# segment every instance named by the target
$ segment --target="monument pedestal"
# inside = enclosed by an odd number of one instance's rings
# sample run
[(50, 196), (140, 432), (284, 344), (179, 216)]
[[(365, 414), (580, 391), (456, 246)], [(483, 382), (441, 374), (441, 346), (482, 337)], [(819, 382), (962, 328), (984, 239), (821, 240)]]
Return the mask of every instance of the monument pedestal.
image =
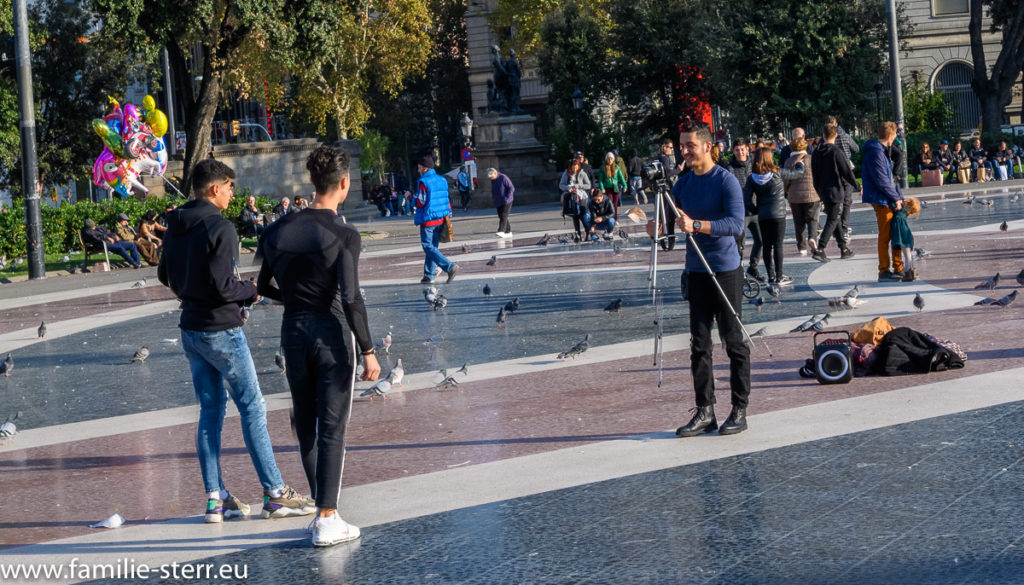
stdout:
[(477, 137), (474, 152), (479, 178), (479, 188), (474, 191), (471, 204), (477, 208), (493, 207), (490, 181), (486, 175), (486, 169), (492, 167), (508, 176), (515, 187), (515, 204), (526, 204), (556, 201), (558, 196), (557, 183), (558, 177), (545, 164), (547, 148), (536, 139), (534, 128), (536, 117), (527, 114), (515, 115), (487, 114), (476, 118), (474, 128)]

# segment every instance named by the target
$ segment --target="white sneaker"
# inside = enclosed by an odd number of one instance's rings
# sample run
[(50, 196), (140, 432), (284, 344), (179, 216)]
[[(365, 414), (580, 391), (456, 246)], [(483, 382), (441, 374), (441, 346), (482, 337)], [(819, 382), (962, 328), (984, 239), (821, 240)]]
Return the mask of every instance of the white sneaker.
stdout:
[(808, 255), (808, 251), (807, 249), (803, 249), (799, 251), (800, 256), (806, 256)]
[(505, 233), (501, 232), (495, 232), (495, 235), (500, 238), (504, 238), (506, 237)]
[(351, 541), (359, 538), (361, 533), (359, 528), (346, 522), (335, 513), (331, 516), (327, 517), (316, 517), (314, 521), (312, 540), (313, 547), (322, 547), (331, 546), (339, 543)]
[(512, 232), (505, 232), (504, 237), (507, 238), (512, 238), (513, 236)]

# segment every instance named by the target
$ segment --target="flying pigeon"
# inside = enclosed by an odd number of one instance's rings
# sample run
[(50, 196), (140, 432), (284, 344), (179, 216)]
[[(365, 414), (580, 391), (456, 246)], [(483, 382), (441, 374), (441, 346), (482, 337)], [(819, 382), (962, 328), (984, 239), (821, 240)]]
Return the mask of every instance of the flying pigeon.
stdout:
[(765, 302), (765, 298), (759, 295), (756, 298), (749, 301), (755, 306), (756, 310), (761, 311)]
[(390, 354), (390, 348), (392, 344), (392, 335), (390, 330), (385, 336), (376, 342), (374, 349), (377, 350), (382, 350), (386, 354)]
[(922, 311), (925, 305), (925, 301), (923, 297), (917, 292), (913, 300), (913, 305), (917, 308), (918, 312)]
[(584, 340), (578, 343), (568, 350), (557, 355), (557, 359), (564, 360), (571, 357), (574, 361), (589, 348), (590, 333), (587, 333)]
[(817, 331), (823, 331), (828, 324), (828, 320), (832, 317), (830, 313), (826, 313), (822, 318), (811, 325), (810, 329)]
[(1016, 298), (1018, 294), (1018, 290), (1015, 290), (991, 304), (1001, 306), (1005, 308), (1012, 304)]
[(131, 363), (142, 363), (149, 357), (150, 353), (148, 346), (144, 345), (138, 350), (134, 354), (131, 360)]
[(816, 314), (789, 332), (793, 333), (798, 332), (803, 332), (809, 328), (818, 320), (818, 316)]
[(146, 280), (147, 279), (143, 278), (139, 280), (132, 284), (130, 288), (135, 289), (142, 288), (146, 286)]
[(983, 306), (992, 304), (996, 302), (996, 299), (992, 299), (992, 298), (987, 297), (980, 300), (973, 304), (975, 306)]
[(1016, 276), (1016, 280), (1019, 285), (1024, 286), (1024, 269), (1022, 269), (1020, 273)]
[(506, 324), (507, 324), (507, 312), (503, 306), (499, 310), (496, 321), (499, 328)]
[(491, 257), (486, 264), (488, 266), (495, 266), (496, 264), (497, 259), (496, 255), (492, 255)]
[(401, 386), (404, 378), (404, 369), (401, 358), (398, 358), (396, 366), (389, 373), (387, 379), (393, 386)]
[(39, 326), (37, 330), (37, 332), (38, 338), (42, 339), (46, 337), (47, 328), (45, 323), (43, 320)]
[(490, 296), (491, 294), (491, 289), (489, 285), (490, 284), (485, 284), (483, 288), (483, 292), (484, 296)]
[(622, 306), (623, 302), (621, 297), (605, 306), (604, 311), (608, 313), (620, 313)]
[(1004, 232), (1008, 231), (1008, 225), (1006, 221), (1004, 220), (1000, 225), (999, 227), (1000, 231)]
[(457, 369), (457, 373), (460, 373), (464, 375), (468, 375), (468, 362), (467, 362), (463, 364), (463, 365), (458, 371)]
[(360, 397), (369, 397), (372, 402), (374, 397), (379, 397), (387, 399), (387, 393), (392, 389), (392, 383), (387, 379), (379, 381), (369, 388), (360, 393)]
[(570, 243), (570, 239), (568, 235), (562, 235), (558, 237), (558, 242), (561, 244), (568, 244)]
[(446, 389), (459, 386), (458, 381), (452, 376), (445, 376), (443, 380), (435, 385), (436, 388)]
[(998, 285), (1000, 278), (1000, 274), (997, 272), (996, 274), (988, 279), (982, 283), (973, 287), (976, 289), (983, 289), (992, 290)]
[(537, 243), (537, 245), (542, 246), (547, 246), (549, 242), (549, 236), (546, 232)]
[(433, 310), (436, 311), (445, 309), (449, 300), (442, 294), (437, 294), (433, 302)]
[(280, 369), (280, 374), (284, 375), (286, 372), (286, 361), (284, 356), (281, 350), (278, 350), (275, 354), (274, 358), (276, 366)]

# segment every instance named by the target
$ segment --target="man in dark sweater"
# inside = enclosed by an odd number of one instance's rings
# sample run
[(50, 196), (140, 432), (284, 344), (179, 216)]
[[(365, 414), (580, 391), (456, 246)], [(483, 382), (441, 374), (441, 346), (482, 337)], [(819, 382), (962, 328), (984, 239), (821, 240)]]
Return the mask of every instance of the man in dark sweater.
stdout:
[[(693, 245), (686, 245), (685, 279), (687, 292), (683, 295), (690, 302), (689, 321), (691, 340), (691, 371), (696, 399), (696, 413), (687, 424), (678, 428), (676, 434), (683, 438), (716, 431), (724, 435), (739, 433), (747, 428), (745, 414), (750, 391), (750, 349), (745, 342), (738, 316), (742, 308), (743, 273), (735, 239), (743, 231), (744, 209), (741, 187), (735, 177), (711, 159), (712, 137), (707, 124), (692, 121), (684, 123), (679, 136), (683, 157), (691, 171), (681, 176), (671, 192), (681, 213), (676, 225), (683, 231), (692, 235), (714, 274), (714, 280), (700, 260)], [(716, 320), (730, 360), (731, 413), (720, 428), (713, 409), (715, 402), (711, 328)], [(648, 234), (653, 234), (653, 223), (649, 223)], [(728, 302), (715, 284), (715, 279), (721, 287)]]
[(853, 257), (854, 253), (848, 248), (848, 235), (842, 224), (844, 212), (848, 218), (849, 211), (844, 211), (847, 205), (848, 195), (857, 189), (857, 182), (847, 157), (836, 145), (838, 130), (835, 125), (826, 124), (823, 135), (823, 142), (815, 149), (811, 163), (814, 188), (824, 205), (827, 218), (815, 250), (812, 253), (812, 258), (824, 263), (829, 261), (825, 251), (830, 238), (834, 236), (841, 252), (841, 258), (846, 259)]
[(317, 193), (311, 207), (289, 215), (270, 225), (259, 245), (263, 260), (258, 279), (258, 292), (284, 304), (281, 337), (293, 405), (294, 421), (303, 467), (318, 509), (312, 536), (313, 546), (326, 546), (359, 538), (360, 530), (337, 515), (345, 453), (345, 434), (351, 411), (358, 348), (364, 361), (363, 381), (374, 381), (381, 370), (376, 359), (358, 279), (358, 262), (362, 244), (359, 232), (337, 217), (337, 209), (347, 196), (350, 184), (348, 153), (340, 146), (320, 145), (308, 158), (306, 165)]
[(264, 491), (262, 516), (266, 518), (313, 514), (315, 507), (312, 499), (299, 495), (284, 483), (275, 461), (266, 423), (266, 411), (255, 369), (242, 327), (244, 306), (258, 299), (255, 283), (240, 280), (237, 274), (238, 239), (233, 224), (221, 215), (233, 197), (235, 173), (230, 167), (212, 158), (200, 162), (192, 172), (192, 189), (196, 198), (168, 214), (168, 229), (164, 238), (164, 251), (158, 270), (158, 277), (181, 301), (180, 327), (183, 350), (187, 356), (200, 409), (196, 443), (207, 499), (205, 522), (220, 522), (226, 517), (248, 515), (251, 508), (227, 492), (221, 476), (220, 457), (220, 440), (226, 404), (225, 381), (239, 413), (244, 440)]
[[(751, 214), (746, 214), (744, 218), (744, 232), (737, 236), (737, 243), (738, 251), (742, 259), (745, 240), (744, 233), (748, 230), (752, 238), (752, 245), (747, 272), (753, 278), (764, 281), (765, 277), (760, 274), (757, 268), (758, 259), (762, 257), (762, 239), (756, 210)], [(737, 178), (742, 190), (751, 173), (752, 163), (749, 153), (749, 148), (745, 139), (741, 137), (734, 141), (732, 158), (722, 163), (725, 168)]]
[(487, 170), (487, 175), (491, 183), (492, 193), (492, 201), (497, 211), (499, 223), (496, 235), (502, 238), (511, 238), (512, 234), (508, 217), (513, 204), (515, 188), (509, 177), (493, 168)]

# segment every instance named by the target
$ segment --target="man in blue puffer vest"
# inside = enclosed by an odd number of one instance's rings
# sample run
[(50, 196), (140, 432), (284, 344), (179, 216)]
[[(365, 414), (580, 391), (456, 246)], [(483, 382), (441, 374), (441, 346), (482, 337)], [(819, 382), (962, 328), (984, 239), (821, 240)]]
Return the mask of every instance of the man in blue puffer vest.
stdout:
[(443, 255), (438, 248), (440, 241), (442, 225), (445, 218), (451, 215), (451, 208), (448, 193), (448, 182), (434, 171), (434, 161), (432, 155), (425, 155), (418, 161), (417, 170), (421, 176), (417, 186), (414, 219), (414, 223), (420, 227), (421, 245), (425, 253), (424, 276), (421, 281), (422, 285), (434, 283), (435, 266), (439, 266), (447, 275), (448, 284), (454, 279), (458, 266)]

